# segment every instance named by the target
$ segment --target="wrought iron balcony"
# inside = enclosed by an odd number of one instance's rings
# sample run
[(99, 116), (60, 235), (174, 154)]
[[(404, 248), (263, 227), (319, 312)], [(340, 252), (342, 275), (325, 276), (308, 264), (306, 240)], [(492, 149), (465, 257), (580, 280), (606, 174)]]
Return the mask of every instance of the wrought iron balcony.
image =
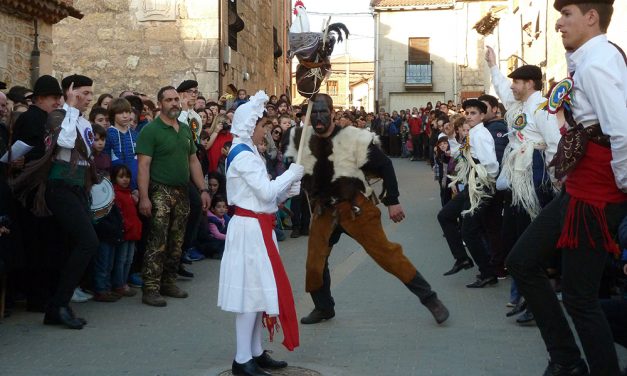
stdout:
[(405, 88), (432, 88), (432, 72), (433, 62), (417, 64), (405, 61)]

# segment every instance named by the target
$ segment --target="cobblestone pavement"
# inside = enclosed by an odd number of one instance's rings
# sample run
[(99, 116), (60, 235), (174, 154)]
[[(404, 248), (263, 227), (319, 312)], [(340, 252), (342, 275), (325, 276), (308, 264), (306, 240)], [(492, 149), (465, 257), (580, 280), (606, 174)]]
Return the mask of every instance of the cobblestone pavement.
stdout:
[[(306, 368), (327, 376), (368, 375), (523, 375), (540, 375), (546, 364), (546, 354), (536, 327), (520, 327), (505, 316), (510, 280), (501, 281), (496, 287), (474, 290), (465, 288), (477, 271), (473, 269), (448, 277), (441, 276), (453, 263), (435, 217), (439, 206), (439, 195), (430, 170), (424, 163), (395, 159), (395, 164), (400, 184), (401, 200), (408, 218), (398, 225), (384, 218), (389, 238), (404, 245), (405, 252), (438, 293), (451, 312), (451, 318), (439, 327), (414, 296), (396, 279), (382, 270), (349, 237), (343, 237), (333, 251), (330, 261), (337, 317), (319, 325), (300, 326), (301, 346), (290, 354), (280, 344), (282, 333), (266, 347), (274, 351), (273, 357), (286, 360), (306, 376)], [(90, 375), (193, 376), (216, 376), (230, 368), (234, 352), (234, 316), (216, 308), (219, 261), (204, 260), (189, 267), (197, 275), (194, 280), (180, 282), (180, 286), (190, 292), (190, 298), (181, 300), (169, 299), (167, 308), (153, 308), (140, 303), (140, 295), (113, 303), (90, 302), (74, 305), (75, 310), (88, 319), (89, 324), (80, 332), (41, 325), (42, 315), (17, 311), (0, 325), (0, 376), (86, 376)], [(309, 296), (304, 293), (304, 265), (306, 253), (306, 237), (280, 242), (282, 255), (293, 286), (299, 317), (307, 314), (313, 307)], [(622, 365), (627, 363), (627, 353), (619, 348)]]

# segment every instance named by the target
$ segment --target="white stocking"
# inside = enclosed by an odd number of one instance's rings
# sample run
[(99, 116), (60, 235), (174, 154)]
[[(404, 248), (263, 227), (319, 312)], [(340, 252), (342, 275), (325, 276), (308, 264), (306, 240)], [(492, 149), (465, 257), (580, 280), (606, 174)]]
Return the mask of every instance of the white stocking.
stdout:
[(262, 333), (263, 329), (262, 322), (263, 313), (258, 311), (257, 315), (253, 333), (252, 338), (251, 346), (252, 354), (255, 357), (259, 356), (263, 353), (262, 342)]
[(252, 351), (251, 347), (254, 331), (257, 321), (257, 315), (261, 313), (253, 312), (251, 313), (240, 313), (236, 314), (236, 320), (235, 324), (236, 328), (236, 334), (237, 350), (235, 360), (237, 363), (242, 364), (247, 362), (252, 359)]

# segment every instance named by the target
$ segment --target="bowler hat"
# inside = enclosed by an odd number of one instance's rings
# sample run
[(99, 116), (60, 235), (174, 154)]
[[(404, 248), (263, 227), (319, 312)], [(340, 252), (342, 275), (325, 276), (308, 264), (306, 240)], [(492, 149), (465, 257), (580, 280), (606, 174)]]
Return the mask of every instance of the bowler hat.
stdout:
[(14, 102), (15, 103), (22, 103), (26, 104), (27, 103), (26, 98), (26, 93), (30, 93), (33, 92), (29, 89), (25, 87), (21, 86), (13, 86), (6, 94), (7, 98)]
[(512, 79), (533, 80), (542, 80), (542, 72), (540, 68), (536, 66), (532, 65), (523, 65), (512, 72), (507, 76)]
[(49, 75), (44, 75), (39, 77), (35, 83), (33, 93), (29, 97), (43, 96), (52, 95), (60, 96), (63, 94), (60, 87), (57, 79)]
[(198, 86), (198, 82), (194, 80), (185, 80), (176, 88), (177, 92), (181, 93), (191, 89), (199, 87)]
[(613, 5), (614, 1), (615, 0), (555, 0), (554, 4), (554, 8), (559, 11), (564, 7), (568, 5), (577, 4), (591, 3), (596, 4), (604, 4)]

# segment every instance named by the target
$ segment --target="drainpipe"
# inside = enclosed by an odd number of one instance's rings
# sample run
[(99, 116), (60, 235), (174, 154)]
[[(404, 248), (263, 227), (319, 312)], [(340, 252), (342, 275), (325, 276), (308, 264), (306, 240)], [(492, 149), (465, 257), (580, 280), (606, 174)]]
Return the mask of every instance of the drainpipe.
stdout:
[(35, 83), (40, 75), (40, 52), (38, 46), (38, 22), (36, 18), (34, 21), (34, 44), (33, 49), (31, 53), (31, 87), (34, 87)]
[(218, 42), (219, 46), (218, 53), (218, 84), (216, 102), (222, 94), (223, 80), (222, 70), (224, 69), (223, 59), (224, 57), (224, 52), (223, 23), (224, 20), (222, 12), (222, 0), (218, 0)]
[(374, 87), (375, 85), (374, 92), (374, 111), (378, 114), (379, 104), (379, 77), (380, 79), (379, 64), (379, 21), (380, 14), (375, 9), (374, 16), (374, 30), (375, 36), (374, 34), (375, 52), (375, 72)]

